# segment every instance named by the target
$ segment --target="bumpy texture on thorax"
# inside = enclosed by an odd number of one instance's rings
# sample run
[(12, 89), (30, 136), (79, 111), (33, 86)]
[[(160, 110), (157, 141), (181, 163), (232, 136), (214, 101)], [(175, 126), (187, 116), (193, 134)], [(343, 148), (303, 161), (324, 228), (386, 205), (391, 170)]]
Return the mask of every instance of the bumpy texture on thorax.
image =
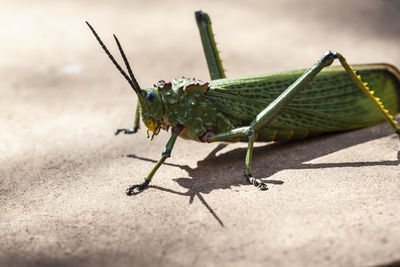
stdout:
[(198, 141), (206, 132), (211, 131), (214, 133), (220, 133), (234, 128), (233, 125), (225, 115), (217, 110), (217, 107), (202, 96), (208, 91), (208, 83), (204, 83), (200, 81), (182, 78), (174, 80), (168, 83), (161, 81), (157, 84), (157, 88), (162, 98), (164, 107), (164, 115), (161, 127), (167, 130), (170, 126), (178, 124), (186, 126), (180, 135), (181, 137)]

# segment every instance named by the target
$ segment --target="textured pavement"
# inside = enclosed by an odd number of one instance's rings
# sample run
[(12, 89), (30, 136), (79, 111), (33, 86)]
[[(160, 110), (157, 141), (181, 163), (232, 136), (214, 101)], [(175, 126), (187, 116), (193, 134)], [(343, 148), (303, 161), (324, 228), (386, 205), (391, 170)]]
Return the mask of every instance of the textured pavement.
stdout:
[(400, 68), (400, 5), (395, 1), (332, 1), (319, 4), (315, 1), (278, 1), (272, 2), (246, 1), (144, 1), (28, 1), (0, 2), (0, 266), (372, 266), (400, 262), (400, 141), (387, 124), (286, 144), (262, 143), (255, 145), (253, 174), (268, 183), (269, 191), (258, 191), (242, 177), (246, 144), (204, 144), (179, 139), (170, 158), (154, 177), (151, 188), (129, 198), (123, 193), (128, 185), (140, 182), (158, 159), (170, 134), (162, 132), (151, 142), (147, 139), (144, 127), (134, 136), (113, 136), (117, 127), (131, 127), (137, 98), (103, 53), (84, 23), (89, 20), (116, 56), (118, 52), (111, 37), (114, 32), (121, 40), (139, 83), (146, 88), (161, 79), (168, 80), (183, 76), (209, 80), (193, 12), (200, 9), (210, 14), (228, 77), (232, 77), (309, 67), (327, 50), (337, 51), (346, 56), (349, 63), (390, 63)]

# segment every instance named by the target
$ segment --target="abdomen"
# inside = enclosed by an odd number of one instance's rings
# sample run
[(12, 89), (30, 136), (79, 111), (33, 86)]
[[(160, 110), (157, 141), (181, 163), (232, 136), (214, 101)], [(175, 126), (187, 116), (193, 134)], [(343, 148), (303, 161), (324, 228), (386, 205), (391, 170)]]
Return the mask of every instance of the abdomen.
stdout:
[[(267, 125), (258, 132), (258, 141), (285, 141), (318, 135), (322, 133), (349, 130), (370, 126), (385, 120), (373, 103), (340, 66), (333, 66), (325, 69), (301, 92)], [(248, 125), (256, 116), (260, 112), (298, 78), (306, 70), (301, 70), (272, 74), (263, 75), (238, 79), (223, 79), (210, 82), (210, 91), (207, 95), (208, 99), (216, 105), (218, 109), (234, 122), (238, 127)], [(363, 82), (367, 82), (370, 89), (375, 92), (375, 96), (380, 98), (385, 108), (393, 115), (399, 113), (400, 91), (400, 75), (398, 70), (392, 66), (383, 64), (373, 65), (354, 65), (353, 69), (360, 75)]]

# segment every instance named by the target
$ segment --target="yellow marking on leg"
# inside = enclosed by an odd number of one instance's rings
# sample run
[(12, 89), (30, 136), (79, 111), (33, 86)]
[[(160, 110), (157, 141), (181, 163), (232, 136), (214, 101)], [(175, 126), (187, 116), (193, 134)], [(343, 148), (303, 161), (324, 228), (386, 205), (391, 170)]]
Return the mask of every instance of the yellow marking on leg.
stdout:
[(361, 77), (360, 75), (357, 75), (355, 71), (348, 64), (343, 56), (337, 53), (337, 56), (345, 70), (347, 71), (350, 76), (357, 84), (364, 93), (368, 96), (381, 112), (385, 118), (396, 132), (400, 132), (400, 128), (398, 125), (397, 127), (398, 122), (394, 120), (392, 115), (390, 115), (388, 110), (384, 108), (383, 104), (380, 100), (379, 98), (374, 96), (374, 91), (370, 90), (371, 89), (367, 87), (367, 83), (362, 82)]

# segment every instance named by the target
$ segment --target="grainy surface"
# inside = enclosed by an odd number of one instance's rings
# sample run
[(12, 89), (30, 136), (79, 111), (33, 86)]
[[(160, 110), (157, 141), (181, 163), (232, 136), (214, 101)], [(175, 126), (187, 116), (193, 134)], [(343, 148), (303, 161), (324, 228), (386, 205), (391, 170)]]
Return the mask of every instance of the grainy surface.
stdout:
[(246, 144), (202, 144), (179, 139), (171, 157), (155, 176), (151, 188), (133, 197), (125, 197), (124, 190), (129, 184), (140, 182), (159, 156), (169, 136), (164, 131), (153, 142), (147, 141), (143, 127), (135, 136), (113, 136), (114, 128), (130, 126), (133, 120), (135, 96), (102, 52), (84, 23), (90, 21), (116, 55), (111, 33), (116, 33), (125, 48), (140, 84), (147, 87), (160, 79), (169, 80), (183, 75), (208, 80), (208, 74), (193, 14), (195, 10), (202, 9), (210, 14), (227, 73), (230, 77), (309, 67), (328, 49), (341, 52), (351, 63), (386, 62), (400, 66), (400, 5), (395, 1), (276, 1), (272, 2), (242, 1), (107, 1), (0, 1), (0, 52), (0, 266), (245, 266), (370, 266), (400, 261), (400, 196), (399, 141), (386, 124), (346, 133), (325, 136), (289, 144), (258, 144), (255, 150), (254, 174), (269, 183), (269, 191), (261, 192), (247, 184), (242, 176)]

